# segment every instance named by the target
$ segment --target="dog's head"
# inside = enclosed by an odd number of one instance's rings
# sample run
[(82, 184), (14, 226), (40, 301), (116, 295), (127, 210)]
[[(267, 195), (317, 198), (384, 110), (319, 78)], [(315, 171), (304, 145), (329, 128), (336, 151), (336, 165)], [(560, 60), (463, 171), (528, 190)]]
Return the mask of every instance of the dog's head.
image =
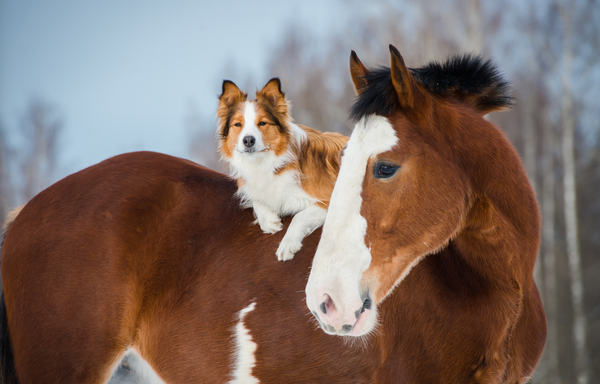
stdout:
[(281, 88), (281, 84), (279, 78), (273, 78), (260, 90), (256, 94), (256, 100), (247, 100), (247, 94), (243, 92), (231, 81), (225, 80), (222, 87), (217, 114), (219, 121), (218, 133), (219, 137), (219, 148), (224, 159), (230, 160), (235, 156), (256, 156), (257, 154), (271, 152), (277, 156), (284, 154), (290, 144), (291, 139), (290, 126), (291, 122), (290, 107)]

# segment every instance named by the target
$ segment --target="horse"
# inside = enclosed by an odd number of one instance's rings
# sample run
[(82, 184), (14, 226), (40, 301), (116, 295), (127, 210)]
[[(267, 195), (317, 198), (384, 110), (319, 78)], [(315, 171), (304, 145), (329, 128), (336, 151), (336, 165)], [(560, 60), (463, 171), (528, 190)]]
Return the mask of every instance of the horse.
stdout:
[(486, 113), (509, 108), (513, 104), (508, 85), (491, 61), (469, 55), (455, 57), (443, 64), (433, 63), (419, 69), (408, 69), (399, 51), (390, 44), (391, 67), (368, 70), (353, 51), (350, 60), (351, 77), (358, 95), (351, 114), (358, 122), (346, 146), (324, 226), (305, 291), (307, 305), (325, 333), (347, 337), (368, 335), (378, 328), (387, 340), (381, 347), (384, 358), (376, 373), (377, 382), (432, 382), (524, 383), (531, 376), (543, 350), (546, 334), (545, 313), (532, 275), (541, 233), (537, 202), (518, 155), (498, 128), (483, 118)]
[[(535, 256), (525, 253), (512, 255), (512, 260), (490, 252), (486, 272), (473, 259), (483, 240), (495, 239), (495, 250), (506, 250), (505, 232), (523, 204), (534, 204), (524, 221), (539, 222), (534, 200), (512, 148), (507, 143), (495, 148), (479, 148), (500, 164), (481, 163), (481, 172), (498, 171), (498, 167), (516, 168), (521, 201), (495, 200), (498, 191), (483, 196), (466, 174), (456, 172), (470, 160), (468, 151), (451, 158), (450, 152), (462, 150), (462, 144), (451, 141), (447, 152), (431, 152), (468, 121), (475, 137), (490, 129), (492, 140), (506, 140), (476, 113), (483, 93), (494, 96), (484, 85), (449, 95), (424, 87), (434, 76), (449, 79), (444, 67), (414, 75), (412, 114), (399, 104), (403, 93), (368, 89), (369, 71), (357, 77), (357, 59), (353, 53), (350, 70), (355, 84), (362, 84), (357, 106), (396, 98), (388, 112), (375, 108), (369, 121), (392, 124), (394, 135), (369, 127), (377, 136), (368, 148), (383, 148), (390, 139), (393, 144), (375, 173), (382, 178), (347, 181), (348, 174), (365, 175), (366, 164), (353, 159), (356, 153), (364, 153), (366, 149), (355, 144), (364, 130), (359, 122), (344, 153), (332, 201), (336, 207), (322, 228), (308, 236), (294, 259), (282, 264), (272, 258), (285, 231), (269, 236), (256, 227), (251, 209), (242, 209), (235, 195), (237, 187), (233, 179), (187, 160), (150, 152), (136, 152), (117, 156), (64, 178), (28, 201), (5, 233), (0, 262), (3, 290), (0, 300), (0, 367), (4, 383), (105, 383), (124, 354), (130, 348), (145, 360), (165, 383), (343, 383), (522, 382), (532, 371), (544, 345), (545, 330), (544, 313), (532, 279), (528, 280)], [(355, 281), (353, 289), (363, 295), (354, 313), (359, 323), (336, 325), (334, 314), (346, 311), (340, 292), (327, 290), (330, 301), (310, 298), (315, 287), (348, 288), (343, 275), (357, 259), (351, 254), (366, 247), (380, 276), (363, 265), (365, 282)], [(409, 243), (419, 228), (439, 237), (455, 220), (461, 220), (460, 231), (446, 239), (426, 241), (440, 245), (396, 278), (389, 262), (397, 256), (393, 252), (379, 258), (387, 250), (422, 249)], [(415, 121), (424, 121), (434, 115), (449, 133), (432, 137), (415, 130)], [(356, 214), (358, 200), (361, 218), (348, 216), (347, 226), (338, 228), (341, 204)], [(396, 179), (412, 166), (426, 173), (414, 173), (405, 186), (395, 185)], [(349, 237), (361, 220), (366, 234), (364, 245)], [(324, 274), (328, 265), (342, 268), (328, 283)], [(462, 67), (461, 86), (478, 76)], [(411, 157), (394, 152), (396, 147), (422, 150)], [(522, 271), (505, 285), (501, 284), (508, 269)], [(465, 207), (449, 212), (447, 201), (461, 200)], [(331, 261), (339, 251), (347, 251), (348, 263)], [(497, 188), (513, 188), (512, 180), (498, 179)], [(446, 162), (442, 169), (428, 168), (432, 161)], [(373, 190), (377, 181), (387, 185), (387, 190)], [(409, 204), (394, 193), (413, 196)], [(469, 210), (465, 217), (458, 219), (451, 214)], [(428, 112), (424, 106), (440, 108), (439, 114)], [(520, 248), (529, 252), (535, 238)], [(457, 196), (461, 187), (471, 194)], [(514, 241), (530, 234), (518, 232)], [(516, 204), (514, 213), (506, 204)], [(285, 230), (291, 219), (283, 219)], [(374, 314), (378, 322), (368, 322)], [(329, 317), (319, 316), (324, 309)]]
[[(135, 152), (117, 156), (66, 177), (32, 198), (21, 210), (6, 233), (0, 259), (4, 290), (0, 307), (0, 362), (4, 383), (105, 383), (129, 347), (147, 362), (165, 383), (275, 383), (324, 382), (369, 383), (374, 365), (360, 346), (348, 347), (343, 339), (329, 336), (317, 329), (305, 305), (303, 290), (318, 240), (318, 232), (306, 238), (302, 249), (293, 260), (281, 264), (273, 256), (285, 231), (270, 236), (253, 223), (255, 219), (251, 209), (242, 209), (236, 196), (237, 185), (231, 178), (186, 160), (152, 152)], [(290, 217), (284, 219), (284, 228), (289, 227)]]

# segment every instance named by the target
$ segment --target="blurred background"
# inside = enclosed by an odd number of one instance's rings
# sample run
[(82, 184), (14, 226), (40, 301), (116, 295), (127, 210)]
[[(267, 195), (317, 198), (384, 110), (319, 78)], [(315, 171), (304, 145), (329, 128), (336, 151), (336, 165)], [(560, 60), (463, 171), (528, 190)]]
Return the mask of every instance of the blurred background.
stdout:
[(0, 0), (0, 217), (60, 178), (120, 153), (141, 150), (158, 151), (193, 160), (217, 170), (226, 170), (217, 153), (215, 140), (217, 99), (223, 79), (230, 79), (251, 95), (272, 77), (280, 76), (286, 96), (292, 101), (295, 121), (317, 129), (350, 134), (353, 123), (347, 117), (354, 95), (348, 69), (350, 50), (354, 49), (366, 66), (389, 65), (388, 43), (396, 45), (410, 67), (414, 67), (458, 53), (473, 52), (492, 57), (513, 85), (517, 104), (513, 111), (489, 115), (518, 149), (538, 197), (543, 217), (542, 237), (535, 275), (546, 308), (549, 330), (546, 348), (533, 383), (600, 383), (600, 113), (600, 3), (596, 0), (550, 0), (485, 2), (481, 0), (283, 1), (272, 0), (208, 2), (179, 0), (151, 1)]

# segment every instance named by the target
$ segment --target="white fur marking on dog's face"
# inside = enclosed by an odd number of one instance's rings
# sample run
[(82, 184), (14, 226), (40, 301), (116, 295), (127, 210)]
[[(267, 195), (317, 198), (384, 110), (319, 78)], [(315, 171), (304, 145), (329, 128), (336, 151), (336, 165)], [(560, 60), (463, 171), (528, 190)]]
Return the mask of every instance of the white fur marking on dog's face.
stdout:
[[(269, 208), (273, 213), (282, 216), (296, 213), (307, 208), (318, 201), (303, 190), (301, 183), (302, 176), (296, 169), (292, 169), (277, 173), (276, 170), (284, 168), (288, 164), (299, 161), (297, 156), (289, 146), (282, 154), (278, 155), (273, 151), (268, 149), (259, 152), (245, 153), (234, 150), (232, 157), (227, 159), (230, 165), (230, 177), (243, 180), (243, 184), (239, 189), (237, 194), (240, 198), (243, 207), (251, 207), (254, 202), (258, 202)], [(292, 141), (298, 146), (309, 138), (300, 127), (292, 123), (290, 127)], [(244, 111), (245, 119), (249, 118), (248, 113)], [(242, 139), (238, 140), (238, 145), (244, 145), (239, 143)], [(264, 141), (259, 144), (264, 146)]]
[[(322, 234), (314, 259), (306, 290), (307, 304), (310, 310), (318, 314), (324, 293), (330, 296), (340, 312), (339, 316), (346, 322), (355, 321), (355, 311), (360, 310), (363, 300), (360, 283), (363, 272), (368, 269), (371, 261), (371, 253), (365, 242), (367, 227), (366, 219), (361, 215), (362, 197), (362, 187), (369, 159), (394, 147), (398, 141), (395, 131), (386, 118), (379, 116), (371, 116), (362, 119), (358, 122), (347, 144), (342, 160), (340, 171), (333, 191)], [(374, 326), (376, 319), (375, 305), (373, 306), (368, 324), (367, 331)]]
[[(261, 132), (256, 125), (256, 104), (249, 101), (244, 101), (244, 126), (238, 137), (236, 145), (236, 150), (241, 153), (245, 153), (261, 152), (265, 150), (265, 146)], [(243, 142), (245, 136), (251, 136), (255, 138), (255, 144), (250, 152)]]
[(231, 383), (259, 383), (258, 379), (252, 375), (252, 368), (256, 365), (255, 354), (257, 346), (254, 342), (248, 330), (245, 326), (244, 321), (246, 314), (254, 310), (256, 302), (254, 302), (242, 309), (239, 313), (238, 318), (238, 322), (235, 327), (234, 332), (235, 355), (234, 368), (232, 374), (233, 379), (228, 382)]

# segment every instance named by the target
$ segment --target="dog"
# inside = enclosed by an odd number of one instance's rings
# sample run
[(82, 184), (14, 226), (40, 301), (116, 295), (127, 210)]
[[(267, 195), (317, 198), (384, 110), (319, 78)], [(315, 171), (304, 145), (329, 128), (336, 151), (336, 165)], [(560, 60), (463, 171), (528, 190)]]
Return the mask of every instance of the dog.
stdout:
[(294, 215), (289, 227), (278, 248), (276, 254), (279, 261), (291, 260), (302, 245), (303, 239), (324, 224), (327, 209), (340, 166), (340, 154), (349, 138), (337, 133), (324, 133), (294, 123), (290, 113), (291, 107), (281, 89), (281, 81), (273, 77), (261, 90), (257, 91), (255, 100), (247, 100), (247, 94), (243, 92), (231, 81), (224, 80), (217, 110), (219, 148), (222, 158), (229, 163), (231, 176), (237, 181), (238, 195), (244, 208), (252, 207), (258, 224), (264, 233), (272, 234), (282, 230), (281, 216)]

